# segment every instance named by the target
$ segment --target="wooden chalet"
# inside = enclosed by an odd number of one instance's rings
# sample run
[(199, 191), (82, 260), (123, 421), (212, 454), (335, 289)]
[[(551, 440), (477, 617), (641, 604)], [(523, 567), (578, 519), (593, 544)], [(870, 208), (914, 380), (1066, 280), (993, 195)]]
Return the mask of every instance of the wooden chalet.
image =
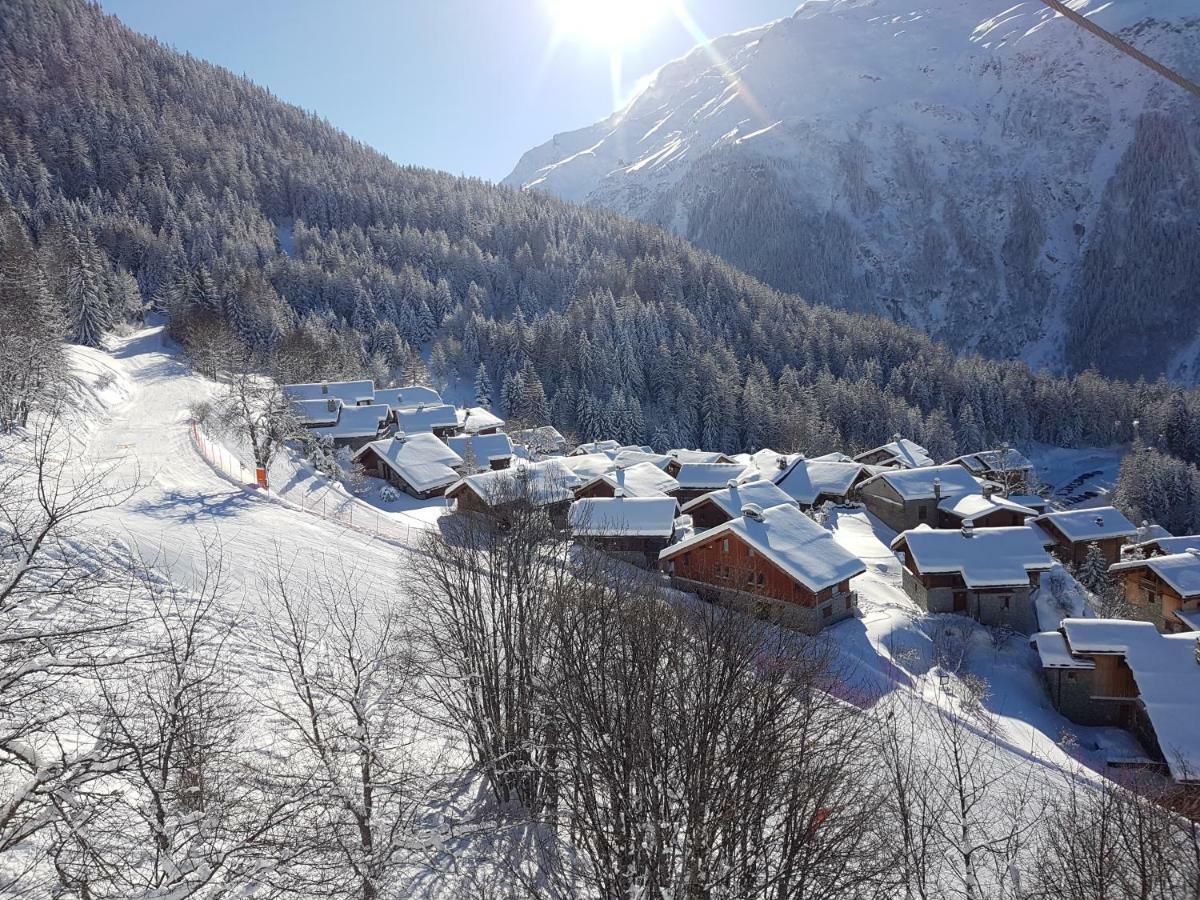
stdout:
[(410, 408), (397, 409), (392, 411), (397, 430), (407, 434), (428, 432), (442, 438), (458, 432), (459, 423), (456, 408), (446, 404), (429, 405), (420, 405)]
[(448, 487), (458, 481), (460, 476), (458, 470), (463, 464), (463, 459), (440, 439), (428, 432), (409, 435), (399, 435), (388, 440), (374, 441), (363, 446), (354, 456), (354, 460), (360, 463), (368, 475), (385, 480), (417, 498), (424, 499), (442, 495)]
[(675, 534), (675, 521), (679, 506), (674, 498), (664, 496), (654, 497), (631, 497), (619, 495), (614, 497), (594, 497), (574, 501), (569, 508), (569, 522), (573, 537), (578, 543), (599, 549), (614, 556), (645, 566), (655, 566), (661, 552), (669, 545)]
[(496, 470), (509, 468), (514, 458), (514, 447), (508, 435), (503, 433), (481, 433), (451, 436), (445, 439), (447, 446), (466, 462), (473, 458), (476, 467)]
[(853, 615), (857, 604), (849, 580), (866, 571), (864, 563), (836, 542), (830, 532), (815, 523), (792, 502), (765, 509), (747, 504), (740, 516), (708, 530), (693, 535), (663, 550), (659, 557), (663, 567), (671, 573), (674, 586), (704, 598), (807, 633), (816, 633), (827, 625)]
[(1000, 448), (963, 455), (952, 460), (947, 464), (957, 464), (968, 470), (973, 476), (1000, 484), (1014, 492), (1023, 485), (1033, 488), (1034, 474), (1034, 466), (1021, 452), (1011, 448)]
[(357, 450), (369, 443), (378, 439), (386, 433), (390, 409), (385, 405), (370, 405), (350, 406), (343, 404), (339, 407), (337, 420), (333, 424), (312, 426), (307, 430), (317, 437), (327, 439), (336, 447), (347, 447)]
[(934, 466), (909, 469), (899, 468), (885, 470), (862, 481), (857, 489), (858, 496), (870, 512), (895, 531), (902, 532), (923, 525), (935, 526), (939, 520), (939, 506), (945, 499), (980, 492), (980, 483), (963, 468), (956, 466)]
[(654, 497), (675, 496), (679, 486), (677, 481), (653, 463), (640, 463), (624, 468), (617, 468), (592, 477), (581, 484), (574, 492), (577, 499), (589, 498), (614, 497), (621, 495), (632, 497)]
[[(679, 471), (685, 465), (735, 464), (735, 460), (724, 453), (683, 449), (672, 449), (666, 455), (670, 458), (665, 467), (666, 471), (674, 477), (678, 478)], [(745, 469), (744, 465), (740, 468)]]
[(376, 389), (376, 402), (387, 404), (394, 412), (405, 409), (413, 409), (419, 406), (438, 406), (444, 404), (439, 392), (431, 387), (420, 385), (412, 385), (405, 387), (399, 387)]
[(911, 469), (937, 465), (935, 461), (924, 447), (897, 434), (893, 436), (892, 441), (854, 457), (854, 461), (867, 465), (893, 469)]
[(505, 425), (505, 421), (488, 410), (482, 407), (471, 407), (457, 410), (459, 429), (462, 433), (470, 435), (476, 434), (485, 435), (498, 434)]
[(557, 459), (533, 463), (525, 463), (505, 469), (483, 472), (465, 476), (445, 490), (447, 500), (453, 502), (456, 512), (488, 515), (503, 520), (513, 508), (528, 506), (546, 510), (555, 526), (566, 528), (569, 505), (574, 499), (573, 489), (578, 485), (578, 478)]
[(1111, 565), (1119, 561), (1124, 544), (1139, 533), (1137, 527), (1115, 508), (1108, 506), (1046, 513), (1032, 520), (1046, 535), (1046, 545), (1067, 565), (1078, 566), (1082, 564), (1092, 543), (1098, 544), (1107, 563)]
[(678, 467), (673, 474), (670, 464), (666, 471), (676, 479), (679, 485), (676, 495), (682, 505), (707, 493), (724, 488), (731, 482), (739, 480), (745, 471), (745, 465), (733, 463), (711, 462), (709, 463), (686, 463)]
[(765, 509), (784, 504), (796, 504), (791, 497), (770, 481), (758, 479), (739, 483), (735, 481), (723, 489), (704, 494), (684, 504), (680, 512), (691, 517), (694, 527), (698, 530), (708, 529), (742, 516), (742, 510), (750, 503)]
[(1027, 520), (1037, 516), (1039, 512), (1011, 500), (996, 492), (992, 484), (983, 484), (981, 493), (960, 495), (942, 500), (938, 506), (938, 528), (958, 529), (968, 522), (976, 528), (1016, 527), (1025, 525)]
[(1191, 547), (1179, 553), (1152, 556), (1139, 560), (1130, 560), (1114, 564), (1108, 571), (1122, 583), (1125, 599), (1136, 612), (1136, 617), (1153, 624), (1162, 633), (1173, 633), (1200, 630), (1200, 549)]
[(292, 384), (283, 386), (282, 391), (285, 398), (290, 402), (305, 401), (319, 401), (336, 400), (347, 406), (358, 406), (376, 404), (376, 390), (373, 382), (369, 380)]

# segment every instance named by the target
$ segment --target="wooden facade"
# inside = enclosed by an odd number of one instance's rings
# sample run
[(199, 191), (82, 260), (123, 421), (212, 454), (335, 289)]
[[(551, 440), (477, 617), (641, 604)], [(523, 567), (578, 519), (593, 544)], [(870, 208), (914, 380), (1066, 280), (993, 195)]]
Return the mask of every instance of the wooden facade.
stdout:
[(1098, 544), (1108, 565), (1116, 564), (1121, 559), (1121, 549), (1126, 542), (1124, 537), (1107, 538), (1094, 541), (1073, 541), (1060, 531), (1052, 520), (1044, 519), (1037, 523), (1055, 542), (1050, 549), (1053, 554), (1066, 564), (1073, 566), (1079, 566), (1083, 564), (1092, 543)]
[(1150, 622), (1162, 633), (1176, 633), (1191, 630), (1174, 614), (1179, 611), (1200, 615), (1200, 597), (1184, 598), (1147, 565), (1118, 572), (1122, 581), (1125, 599), (1135, 610), (1139, 619)]
[(709, 498), (688, 511), (692, 519), (694, 527), (698, 530), (704, 530), (715, 527), (731, 520), (733, 517), (729, 514), (718, 504)]
[(389, 464), (384, 460), (373, 447), (368, 446), (359, 458), (365, 473), (369, 476), (386, 480), (390, 484), (399, 488), (414, 497), (420, 499), (428, 499), (444, 495), (451, 482), (423, 491), (418, 489), (409, 483)]
[[(972, 524), (975, 528), (990, 528), (1024, 526), (1029, 515), (1012, 510), (1000, 508), (985, 515), (970, 516)], [(938, 527), (944, 529), (957, 529), (963, 526), (964, 518), (939, 509)]]

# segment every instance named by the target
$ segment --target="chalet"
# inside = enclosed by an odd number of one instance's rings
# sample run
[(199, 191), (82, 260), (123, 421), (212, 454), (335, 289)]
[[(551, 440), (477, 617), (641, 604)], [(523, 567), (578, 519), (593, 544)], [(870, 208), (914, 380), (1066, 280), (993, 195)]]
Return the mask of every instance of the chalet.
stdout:
[(1033, 639), (1053, 706), (1071, 721), (1088, 726), (1119, 726), (1132, 732), (1152, 756), (1163, 761), (1176, 783), (1194, 786), (1200, 784), (1200, 717), (1196, 713), (1196, 698), (1200, 691), (1200, 633), (1161, 635), (1151, 623), (1116, 619), (1066, 618), (1058, 631), (1038, 633)]
[(459, 408), (456, 412), (459, 430), (463, 433), (488, 435), (498, 433), (505, 425), (505, 421), (483, 407), (472, 407), (464, 409)]
[(408, 387), (398, 388), (388, 388), (376, 390), (376, 402), (386, 404), (394, 411), (415, 408), (419, 406), (435, 406), (442, 405), (443, 401), (438, 391), (426, 386), (414, 385)]
[(622, 445), (617, 440), (598, 440), (600, 441), (587, 442), (579, 445), (571, 451), (570, 456), (577, 456), (604, 453), (608, 451), (617, 451)]
[(750, 504), (736, 518), (671, 545), (660, 553), (660, 561), (671, 574), (673, 586), (704, 598), (810, 634), (854, 614), (856, 603), (849, 581), (867, 570), (862, 561), (838, 544), (829, 531), (821, 527), (790, 502), (766, 509)]
[(931, 613), (961, 613), (989, 626), (1003, 626), (1027, 634), (1037, 631), (1037, 617), (1032, 596), (1042, 574), (1054, 567), (1054, 561), (1046, 551), (1037, 532), (1026, 526), (976, 530), (966, 524), (961, 530), (933, 530), (926, 526), (903, 532), (893, 541), (891, 547), (902, 562), (903, 589), (919, 607)]
[(1045, 498), (1039, 495), (1033, 494), (1015, 494), (1010, 492), (1006, 494), (1007, 498), (1011, 501), (1021, 506), (1034, 510), (1036, 514), (1040, 515), (1050, 511), (1051, 507), (1049, 501)]
[(935, 465), (935, 462), (924, 447), (896, 434), (891, 442), (858, 455), (853, 460), (868, 465), (894, 469), (912, 469)]
[(980, 492), (980, 483), (962, 467), (954, 465), (925, 467), (910, 469), (888, 469), (861, 482), (857, 490), (859, 497), (869, 511), (889, 527), (899, 533), (923, 524), (932, 526), (938, 522), (939, 506), (945, 499)]
[(741, 516), (743, 509), (750, 503), (765, 509), (784, 504), (795, 504), (795, 500), (770, 481), (757, 479), (743, 482), (732, 482), (726, 488), (704, 494), (684, 504), (680, 512), (691, 516), (694, 527), (698, 530), (711, 528)]
[(1113, 506), (1045, 513), (1032, 521), (1046, 534), (1046, 544), (1065, 564), (1078, 566), (1082, 564), (1092, 543), (1098, 544), (1109, 566), (1119, 561), (1122, 547), (1129, 538), (1136, 536), (1137, 528)]
[(427, 406), (419, 405), (415, 407), (393, 410), (394, 419), (398, 430), (406, 434), (428, 432), (440, 437), (455, 433), (458, 428), (457, 412), (455, 407), (445, 404)]
[(340, 400), (332, 397), (324, 400), (298, 400), (290, 401), (289, 405), (291, 412), (297, 423), (306, 428), (325, 427), (336, 424), (343, 404)]
[(569, 524), (576, 541), (638, 564), (652, 566), (656, 564), (660, 554), (671, 542), (675, 533), (675, 522), (678, 506), (673, 497), (632, 497), (619, 495), (615, 497), (594, 497), (577, 500), (571, 504), (569, 511)]
[(386, 405), (371, 405), (353, 406), (341, 405), (337, 420), (334, 424), (313, 426), (308, 429), (311, 433), (319, 438), (329, 439), (335, 447), (347, 447), (356, 450), (381, 437), (385, 432), (390, 410)]
[(671, 458), (666, 467), (666, 471), (674, 477), (678, 477), (678, 471), (682, 466), (692, 464), (733, 464), (735, 460), (723, 453), (684, 449), (674, 449), (669, 451), (667, 455)]
[(564, 454), (567, 446), (566, 438), (553, 426), (547, 425), (510, 432), (510, 436), (515, 443), (525, 448), (528, 456), (535, 458)]
[[(1164, 536), (1154, 536), (1127, 547), (1126, 551), (1140, 552), (1143, 557), (1149, 557), (1182, 553), (1194, 548), (1200, 548), (1200, 535), (1192, 535), (1176, 537), (1168, 534)], [(1139, 537), (1144, 537), (1146, 529), (1142, 527), (1139, 531)]]
[(616, 470), (617, 466), (610, 456), (602, 452), (574, 455), (562, 458), (560, 462), (583, 481), (587, 481), (599, 476)]
[(938, 504), (938, 528), (960, 529), (966, 521), (970, 521), (976, 529), (987, 528), (1023, 526), (1027, 520), (1038, 515), (1036, 511), (1013, 501), (994, 491), (993, 486), (985, 484), (981, 493), (965, 494), (945, 499)]
[(456, 511), (495, 515), (503, 518), (507, 509), (524, 505), (547, 510), (552, 522), (559, 527), (566, 527), (568, 508), (573, 499), (573, 488), (578, 485), (578, 477), (563, 465), (561, 461), (552, 459), (541, 462), (524, 464), (501, 470), (493, 470), (465, 476), (447, 489), (445, 494), (448, 500), (454, 502)]
[(998, 483), (1008, 488), (1016, 488), (1022, 485), (1032, 485), (1034, 478), (1034, 466), (1023, 454), (1013, 448), (1000, 448), (960, 456), (946, 463), (961, 465), (975, 477)]
[(855, 493), (860, 485), (873, 476), (871, 472), (864, 464), (834, 460), (810, 460), (800, 456), (778, 467), (771, 480), (803, 508), (812, 508), (828, 501), (838, 504), (846, 503)]
[(676, 480), (652, 463), (640, 463), (626, 468), (619, 468), (595, 476), (580, 485), (575, 491), (576, 498), (628, 496), (633, 497), (673, 497), (678, 490), (679, 486)]
[(1144, 559), (1121, 562), (1110, 567), (1110, 573), (1122, 582), (1125, 600), (1136, 610), (1136, 618), (1151, 622), (1160, 632), (1169, 633), (1200, 630), (1200, 550), (1194, 545), (1178, 553), (1152, 556)]
[(665, 471), (672, 458), (664, 454), (660, 454), (639, 449), (624, 449), (612, 456), (613, 461), (618, 468), (626, 468), (641, 464), (651, 464), (660, 469)]
[(440, 439), (429, 433), (417, 433), (409, 435), (399, 435), (388, 440), (374, 441), (365, 445), (355, 454), (354, 459), (361, 464), (368, 475), (384, 479), (415, 497), (425, 499), (442, 495), (448, 486), (455, 483), (460, 477), (456, 469), (464, 464), (462, 458)]
[(446, 438), (446, 445), (467, 463), (473, 458), (477, 468), (489, 468), (495, 470), (509, 468), (514, 457), (514, 448), (509, 435), (502, 433), (492, 434), (465, 434)]
[(670, 465), (667, 470), (680, 483), (676, 495), (682, 505), (702, 495), (726, 487), (730, 482), (738, 479), (745, 472), (745, 467), (735, 463), (688, 463), (681, 466), (672, 474)]
[(376, 403), (374, 382), (368, 380), (355, 381), (295, 384), (285, 385), (282, 390), (285, 398), (290, 401), (337, 400), (347, 406), (371, 405)]
[(757, 475), (766, 479), (773, 479), (779, 472), (783, 468), (799, 456), (799, 454), (786, 454), (767, 448), (751, 453), (744, 453), (731, 455), (730, 460), (745, 467), (744, 479)]

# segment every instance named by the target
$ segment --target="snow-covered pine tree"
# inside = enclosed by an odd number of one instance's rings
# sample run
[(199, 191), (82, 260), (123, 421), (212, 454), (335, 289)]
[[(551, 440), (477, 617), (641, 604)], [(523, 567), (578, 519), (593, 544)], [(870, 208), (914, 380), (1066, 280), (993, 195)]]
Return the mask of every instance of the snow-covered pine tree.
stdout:
[(475, 375), (474, 386), (475, 402), (477, 406), (487, 409), (491, 409), (493, 402), (493, 389), (485, 364), (480, 362)]
[(1092, 594), (1099, 596), (1109, 589), (1111, 582), (1108, 572), (1108, 563), (1101, 546), (1097, 542), (1093, 542), (1088, 545), (1086, 554), (1076, 573), (1077, 580)]

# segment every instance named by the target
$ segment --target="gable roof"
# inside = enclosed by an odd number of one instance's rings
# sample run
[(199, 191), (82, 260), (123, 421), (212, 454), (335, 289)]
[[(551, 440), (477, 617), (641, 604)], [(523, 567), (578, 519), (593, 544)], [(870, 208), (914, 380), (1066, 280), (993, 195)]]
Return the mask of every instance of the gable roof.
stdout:
[(810, 591), (816, 593), (865, 572), (866, 568), (862, 561), (837, 543), (830, 532), (818, 525), (791, 502), (762, 510), (760, 518), (751, 518), (741, 515), (727, 522), (702, 532), (663, 550), (659, 559), (670, 559), (695, 547), (727, 534), (736, 535)]
[(916, 468), (935, 465), (935, 461), (924, 447), (908, 439), (898, 437), (892, 441), (854, 457), (856, 461), (863, 461), (868, 457), (881, 454), (893, 462), (905, 468)]
[(1138, 688), (1139, 698), (1151, 721), (1159, 745), (1173, 776), (1178, 781), (1200, 781), (1200, 716), (1196, 715), (1196, 697), (1200, 690), (1200, 667), (1196, 660), (1197, 632), (1162, 635), (1150, 622), (1113, 619), (1086, 619), (1066, 618), (1061, 627), (1071, 654), (1115, 654), (1123, 657)]
[(618, 450), (621, 446), (618, 441), (609, 439), (610, 440), (599, 440), (578, 445), (569, 455), (576, 456), (592, 454)]
[(991, 472), (1004, 472), (1024, 470), (1032, 470), (1033, 464), (1019, 451), (1013, 448), (986, 450), (964, 455), (951, 460), (948, 464), (960, 464), (970, 470), (972, 474), (984, 476)]
[(472, 491), (489, 506), (498, 506), (515, 500), (528, 499), (534, 506), (544, 506), (572, 499), (573, 495), (572, 489), (580, 483), (578, 477), (562, 464), (561, 460), (554, 459), (533, 463), (527, 463), (500, 470), (492, 470), (466, 476), (448, 488), (446, 495), (450, 498), (457, 497), (464, 489)]
[(612, 498), (586, 498), (574, 501), (570, 506), (569, 521), (575, 535), (601, 537), (613, 537), (620, 536), (669, 538), (674, 533), (677, 504), (673, 497), (616, 497)]
[(419, 406), (396, 410), (395, 415), (398, 428), (407, 433), (428, 432), (435, 428), (457, 427), (458, 423), (457, 412), (453, 406), (443, 404), (430, 406)]
[(1046, 551), (1037, 532), (1026, 526), (979, 529), (968, 535), (961, 530), (936, 530), (921, 526), (897, 535), (890, 546), (894, 550), (904, 543), (920, 571), (925, 574), (960, 574), (967, 587), (974, 589), (1028, 585), (1030, 572), (1050, 570), (1055, 562)]
[(502, 433), (483, 435), (477, 434), (450, 436), (445, 443), (456, 453), (465, 460), (468, 452), (472, 452), (478, 462), (489, 463), (495, 460), (510, 459), (513, 455), (513, 445), (509, 435)]
[(430, 406), (441, 405), (443, 401), (438, 391), (427, 386), (413, 385), (408, 387), (378, 389), (375, 393), (376, 402), (385, 403), (394, 410), (413, 408), (421, 405)]
[(1154, 572), (1184, 599), (1200, 596), (1200, 548), (1192, 547), (1188, 550), (1168, 555), (1153, 556), (1144, 559), (1119, 562), (1110, 567), (1109, 572), (1121, 572), (1146, 568)]
[(1053, 525), (1072, 543), (1133, 536), (1137, 534), (1137, 527), (1115, 508), (1109, 506), (1044, 513), (1034, 520), (1039, 525)]
[[(1167, 535), (1155, 538), (1150, 538), (1136, 545), (1136, 547), (1157, 549), (1164, 554), (1173, 554), (1182, 553), (1194, 548), (1200, 549), (1200, 535), (1174, 536)], [(1140, 533), (1144, 529), (1139, 529)]]
[(561, 464), (584, 480), (592, 478), (616, 469), (616, 463), (605, 453), (599, 452), (568, 456), (560, 459)]
[(691, 464), (731, 463), (730, 457), (720, 452), (689, 449), (670, 449), (667, 454), (682, 465)]
[(672, 458), (664, 454), (659, 454), (639, 449), (624, 449), (612, 456), (613, 461), (618, 467), (623, 468), (645, 463), (652, 464), (660, 469), (664, 469)]
[(338, 399), (349, 405), (356, 405), (362, 402), (375, 402), (375, 387), (373, 382), (368, 380), (296, 384), (286, 385), (282, 389), (285, 397), (290, 401), (323, 400), (331, 398)]
[(727, 486), (731, 480), (736, 480), (745, 470), (744, 466), (734, 463), (686, 463), (681, 465), (675, 477), (682, 489), (716, 489)]
[(843, 496), (849, 492), (858, 478), (864, 473), (865, 468), (861, 463), (830, 460), (809, 460), (797, 457), (786, 469), (775, 471), (773, 479), (774, 483), (793, 499), (804, 505), (814, 505), (821, 494)]
[(627, 497), (660, 497), (673, 494), (679, 487), (678, 482), (672, 477), (654, 464), (646, 462), (603, 473), (592, 478), (576, 490), (582, 490), (598, 481), (602, 481), (623, 490)]
[(795, 500), (770, 481), (758, 479), (732, 485), (723, 489), (704, 494), (686, 503), (680, 510), (685, 514), (707, 503), (714, 503), (731, 518), (741, 516), (743, 508), (748, 504), (756, 504), (764, 509), (782, 504), (795, 504)]
[(389, 407), (377, 404), (360, 406), (341, 405), (337, 422), (332, 425), (313, 427), (310, 431), (319, 436), (347, 439), (377, 436), (390, 413)]
[(289, 405), (292, 412), (298, 422), (309, 426), (326, 425), (331, 425), (337, 422), (342, 404), (341, 400), (332, 397), (327, 399), (299, 400), (290, 401)]
[(409, 435), (400, 435), (388, 440), (374, 441), (361, 448), (354, 456), (356, 460), (369, 452), (373, 453), (395, 472), (403, 480), (415, 489), (422, 492), (453, 483), (460, 478), (454, 467), (462, 465), (463, 459), (442, 441), (430, 433), (418, 433)]
[(982, 518), (999, 511), (1006, 511), (1033, 518), (1039, 513), (999, 494), (993, 494), (990, 498), (978, 493), (960, 495), (942, 500), (938, 505), (939, 510), (962, 520)]
[(456, 413), (459, 425), (465, 433), (474, 434), (482, 430), (500, 428), (505, 425), (505, 421), (490, 411), (482, 407), (472, 407), (464, 409), (458, 409)]
[(905, 500), (929, 499), (936, 497), (935, 480), (940, 482), (941, 496), (946, 497), (979, 492), (979, 482), (963, 467), (956, 465), (948, 465), (906, 469), (887, 470), (873, 476), (863, 483), (863, 487), (881, 479), (885, 481)]

